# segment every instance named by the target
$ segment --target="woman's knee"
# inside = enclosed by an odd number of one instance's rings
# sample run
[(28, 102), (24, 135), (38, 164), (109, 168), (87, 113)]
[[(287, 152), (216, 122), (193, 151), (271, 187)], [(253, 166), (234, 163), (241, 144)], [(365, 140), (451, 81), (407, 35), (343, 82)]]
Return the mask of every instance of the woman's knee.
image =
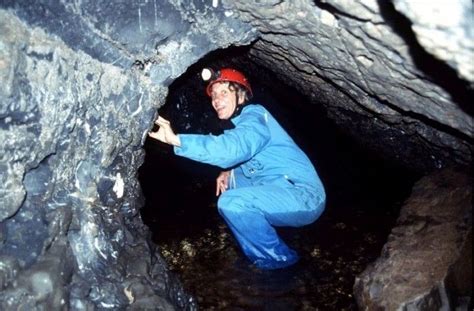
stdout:
[(234, 212), (242, 209), (249, 204), (246, 202), (245, 197), (240, 191), (232, 190), (228, 190), (222, 193), (217, 202), (217, 207), (220, 214), (228, 212)]
[(236, 196), (232, 194), (232, 191), (228, 190), (223, 193), (220, 196), (217, 202), (217, 207), (220, 214), (224, 213), (230, 209), (235, 203), (232, 203), (236, 201)]

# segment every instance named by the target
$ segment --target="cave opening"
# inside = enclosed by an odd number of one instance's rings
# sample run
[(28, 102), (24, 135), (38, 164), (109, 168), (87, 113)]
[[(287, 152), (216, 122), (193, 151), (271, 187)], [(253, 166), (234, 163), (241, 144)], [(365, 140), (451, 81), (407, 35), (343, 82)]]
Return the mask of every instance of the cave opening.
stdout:
[(217, 68), (232, 67), (244, 72), (248, 77), (254, 91), (253, 101), (264, 105), (275, 117), (310, 158), (325, 186), (327, 197), (326, 211), (315, 223), (299, 228), (277, 228), (278, 232), (289, 245), (300, 253), (301, 259), (297, 265), (283, 270), (262, 271), (255, 268), (245, 259), (231, 233), (219, 215), (216, 208), (215, 183), (219, 168), (176, 156), (170, 146), (147, 138), (145, 145), (146, 155), (144, 163), (138, 172), (146, 203), (141, 211), (143, 220), (150, 228), (153, 240), (160, 248), (171, 269), (178, 275), (187, 291), (196, 297), (201, 309), (237, 308), (249, 309), (296, 309), (306, 308), (357, 309), (352, 293), (354, 278), (371, 262), (377, 258), (398, 215), (399, 208), (420, 175), (369, 150), (338, 128), (334, 121), (327, 118), (324, 105), (315, 98), (309, 99), (254, 61), (249, 53), (250, 47), (232, 47), (211, 53), (192, 66), (170, 86), (166, 103), (159, 110), (160, 115), (170, 120), (176, 133), (220, 134), (218, 120), (204, 91), (205, 84), (200, 77), (200, 70), (205, 67)]

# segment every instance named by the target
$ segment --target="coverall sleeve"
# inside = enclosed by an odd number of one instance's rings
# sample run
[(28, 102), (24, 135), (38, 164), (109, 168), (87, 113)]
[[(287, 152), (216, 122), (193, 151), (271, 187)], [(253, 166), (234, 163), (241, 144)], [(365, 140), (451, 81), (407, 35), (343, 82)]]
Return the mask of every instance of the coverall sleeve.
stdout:
[(270, 139), (270, 132), (266, 122), (265, 113), (257, 110), (253, 110), (241, 115), (234, 129), (224, 131), (224, 133), (218, 136), (214, 135), (179, 134), (181, 145), (180, 147), (174, 147), (175, 154), (181, 156), (197, 161), (217, 166), (226, 169), (249, 160), (260, 151)]

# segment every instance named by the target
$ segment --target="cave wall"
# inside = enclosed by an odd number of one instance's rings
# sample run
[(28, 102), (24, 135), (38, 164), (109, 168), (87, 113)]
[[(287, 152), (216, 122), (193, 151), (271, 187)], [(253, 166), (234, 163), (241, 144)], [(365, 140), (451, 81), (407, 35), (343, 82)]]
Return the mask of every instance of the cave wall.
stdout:
[(469, 165), (472, 155), (472, 87), (474, 79), (472, 17), (472, 5), (469, 1), (441, 2), (434, 4), (415, 4), (411, 1), (379, 1), (371, 0), (354, 2), (348, 1), (259, 1), (258, 7), (250, 2), (239, 2), (227, 1), (227, 5), (237, 11), (240, 18), (256, 27), (261, 34), (250, 52), (254, 61), (269, 68), (282, 80), (292, 85), (317, 104), (325, 106), (330, 117), (357, 140), (371, 149), (412, 169), (424, 172), (455, 164)]
[[(472, 54), (472, 19), (466, 18), (473, 9), (463, 1), (452, 3), (461, 17), (458, 23), (443, 25), (422, 17), (431, 16), (406, 1), (306, 1), (204, 2), (196, 0), (136, 1), (105, 4), (93, 1), (58, 3), (25, 0), (0, 2), (0, 305), (1, 309), (20, 308), (72, 309), (141, 307), (155, 305), (164, 308), (194, 308), (195, 304), (167, 269), (154, 246), (148, 243), (148, 231), (139, 217), (142, 198), (136, 175), (143, 160), (142, 145), (156, 115), (156, 108), (163, 104), (169, 84), (200, 58), (215, 49), (253, 43), (249, 57), (273, 71), (276, 76), (297, 88), (315, 104), (324, 105), (329, 117), (364, 144), (408, 166), (425, 171), (455, 163), (463, 165), (470, 163), (472, 139), (469, 84), (473, 82), (471, 62), (465, 60)], [(445, 85), (434, 73), (439, 71), (454, 83)], [(430, 31), (437, 30), (438, 38), (430, 41)]]
[[(176, 278), (170, 274), (156, 247), (149, 243), (149, 230), (141, 221), (139, 212), (144, 200), (136, 175), (144, 159), (143, 143), (167, 94), (167, 85), (193, 62), (212, 49), (230, 44), (234, 39), (249, 40), (254, 33), (236, 21), (221, 22), (224, 12), (198, 3), (192, 7), (176, 2), (136, 2), (101, 4), (94, 1), (75, 3), (55, 3), (48, 1), (2, 1), (0, 12), (0, 230), (0, 309), (118, 309), (130, 306), (139, 309), (154, 307), (166, 310), (177, 308), (195, 309), (195, 301), (184, 292)], [(220, 23), (220, 31), (207, 33)]]
[[(2, 145), (1, 165), (2, 195), (0, 201), (1, 238), (0, 265), (1, 309), (23, 308), (32, 310), (40, 306), (47, 309), (101, 307), (116, 307), (137, 299), (136, 294), (129, 294), (141, 287), (148, 288), (143, 294), (149, 295), (149, 301), (165, 298), (166, 275), (145, 239), (147, 230), (137, 216), (140, 206), (139, 195), (140, 191), (134, 168), (139, 167), (143, 159), (142, 140), (155, 113), (157, 100), (164, 90), (154, 86), (140, 75), (100, 61), (81, 51), (75, 51), (62, 41), (39, 28), (29, 26), (12, 14), (2, 10), (0, 14), (1, 42), (1, 135)], [(173, 305), (163, 299), (161, 305)], [(161, 280), (150, 286), (154, 278)]]

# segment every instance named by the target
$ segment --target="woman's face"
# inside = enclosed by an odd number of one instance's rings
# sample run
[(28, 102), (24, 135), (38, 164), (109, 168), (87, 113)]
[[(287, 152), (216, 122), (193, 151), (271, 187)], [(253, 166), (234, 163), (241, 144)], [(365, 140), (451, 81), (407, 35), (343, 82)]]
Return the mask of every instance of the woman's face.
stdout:
[(238, 96), (238, 103), (237, 100), (236, 91), (229, 88), (229, 82), (218, 82), (213, 84), (211, 90), (212, 105), (217, 113), (219, 119), (226, 120), (230, 118), (233, 114), (238, 104), (243, 104), (243, 96)]

